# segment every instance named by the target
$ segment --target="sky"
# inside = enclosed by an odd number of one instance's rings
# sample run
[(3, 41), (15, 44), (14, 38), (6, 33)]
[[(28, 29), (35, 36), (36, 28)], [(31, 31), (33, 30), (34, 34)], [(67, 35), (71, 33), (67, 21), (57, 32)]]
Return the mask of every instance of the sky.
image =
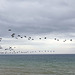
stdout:
[[(33, 50), (39, 51), (39, 50), (43, 51), (47, 50), (54, 51), (55, 54), (75, 54), (75, 22), (75, 0), (0, 0), (0, 37), (2, 38), (2, 42), (1, 40), (0, 44), (3, 48), (0, 51), (4, 51), (4, 48), (11, 46), (16, 47), (15, 51), (19, 51), (17, 50), (24, 51), (35, 51)], [(16, 39), (11, 37), (11, 34), (14, 33), (16, 38), (19, 33), (22, 36), (27, 36), (27, 38), (20, 39), (22, 38)], [(31, 37), (36, 40), (27, 40), (28, 37)], [(58, 41), (54, 40), (54, 38), (56, 38), (60, 40)], [(62, 42), (66, 39), (68, 41), (64, 42)], [(11, 30), (9, 33), (8, 29), (12, 29)], [(42, 38), (41, 40), (37, 39), (41, 37)], [(47, 37), (47, 39), (44, 39), (44, 37)], [(73, 41), (70, 41), (70, 39), (73, 39)], [(38, 51), (37, 53), (39, 53)]]

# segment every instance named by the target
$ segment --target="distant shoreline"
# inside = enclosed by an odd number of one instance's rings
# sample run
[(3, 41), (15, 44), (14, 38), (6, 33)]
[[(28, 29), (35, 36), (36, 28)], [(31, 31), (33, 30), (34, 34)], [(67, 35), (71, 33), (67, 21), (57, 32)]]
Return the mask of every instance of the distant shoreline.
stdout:
[(11, 56), (16, 55), (29, 55), (27, 56), (33, 55), (37, 55), (35, 56), (42, 55), (75, 55), (75, 54), (0, 54), (0, 56), (3, 55), (8, 55), (6, 56), (10, 55), (8, 56), (13, 55)]

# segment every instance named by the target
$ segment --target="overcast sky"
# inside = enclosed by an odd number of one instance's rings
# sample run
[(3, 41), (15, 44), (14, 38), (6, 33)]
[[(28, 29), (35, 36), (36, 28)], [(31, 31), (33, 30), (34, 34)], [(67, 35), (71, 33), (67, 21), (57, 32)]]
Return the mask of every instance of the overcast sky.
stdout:
[[(75, 35), (75, 0), (0, 0), (0, 37), (4, 38), (2, 43), (0, 43), (2, 45), (7, 45), (5, 44), (9, 45), (11, 40), (11, 43), (13, 40), (13, 43), (10, 44), (13, 45), (13, 44), (18, 47), (16, 48), (19, 49), (21, 48), (22, 51), (22, 49), (26, 50), (26, 49), (31, 50), (35, 50), (33, 49), (40, 50), (47, 50), (45, 49), (49, 50), (52, 49), (50, 50), (55, 50), (56, 53), (75, 53), (75, 46), (74, 48), (75, 42), (74, 44), (75, 37), (74, 39)], [(18, 40), (15, 42), (14, 40), (16, 39), (12, 39), (10, 35), (12, 33), (15, 32), (17, 34), (21, 34), (22, 36), (26, 35), (29, 36), (29, 35), (36, 39), (37, 40), (32, 41), (28, 41), (25, 39), (21, 39), (20, 41)], [(42, 37), (47, 36), (48, 39), (47, 40), (43, 40), (41, 41), (37, 39), (40, 37), (44, 38)], [(59, 42), (59, 43), (53, 40), (55, 37), (61, 39)], [(65, 39), (69, 39), (68, 40), (66, 43), (61, 42)], [(8, 32), (8, 28), (9, 29), (13, 30), (10, 32)], [(69, 40), (70, 39), (72, 38), (73, 40), (71, 43)], [(25, 43), (23, 42), (24, 40), (25, 42)], [(29, 48), (30, 46), (30, 49)]]

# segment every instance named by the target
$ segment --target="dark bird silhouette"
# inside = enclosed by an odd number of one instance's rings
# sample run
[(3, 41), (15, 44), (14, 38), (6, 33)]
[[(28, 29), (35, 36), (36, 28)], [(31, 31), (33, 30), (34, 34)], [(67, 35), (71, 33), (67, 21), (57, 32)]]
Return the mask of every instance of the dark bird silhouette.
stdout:
[(27, 39), (30, 40), (30, 38)]
[(65, 42), (67, 40), (62, 41)]
[(22, 36), (21, 38), (23, 38)]
[(10, 50), (10, 51), (14, 49), (10, 46), (9, 48), (5, 48), (5, 50)]
[(12, 49), (12, 47), (9, 47), (9, 49)]
[(45, 40), (47, 37), (44, 37)]
[(7, 53), (6, 51), (5, 54)]
[(56, 40), (59, 41), (59, 39)]
[(15, 35), (15, 33), (14, 33), (10, 36), (14, 37)]
[(31, 39), (31, 37), (28, 38)]
[(36, 54), (36, 51), (35, 52)]
[(30, 40), (32, 38), (30, 37), (27, 39)]
[(0, 42), (2, 39), (3, 38), (0, 38)]
[(13, 48), (11, 47), (9, 47), (9, 50), (13, 50)]
[(39, 52), (41, 52), (40, 50)]
[(34, 40), (33, 38), (32, 40)]
[(8, 50), (8, 48), (4, 49), (7, 50)]
[(27, 37), (25, 36), (24, 36), (25, 38)]
[(45, 50), (45, 52), (46, 52), (46, 51)]
[(53, 52), (55, 52), (54, 50)]
[(20, 35), (17, 36), (20, 37)]
[(11, 29), (8, 29), (8, 31), (11, 31)]
[(72, 39), (69, 40), (72, 41)]
[(49, 52), (48, 50), (47, 52)]
[(56, 38), (53, 39), (56, 40)]
[(40, 40), (42, 39), (40, 38), (39, 38)]
[(16, 39), (18, 39), (17, 36)]

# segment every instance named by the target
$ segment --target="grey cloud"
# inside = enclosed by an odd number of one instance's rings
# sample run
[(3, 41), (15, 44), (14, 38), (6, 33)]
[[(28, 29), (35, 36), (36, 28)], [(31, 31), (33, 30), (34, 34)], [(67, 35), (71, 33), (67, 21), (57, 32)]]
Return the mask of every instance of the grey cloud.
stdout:
[(7, 29), (10, 28), (14, 29), (15, 32), (20, 33), (30, 33), (35, 34), (40, 33), (38, 34), (46, 33), (50, 33), (54, 32), (56, 33), (60, 33), (60, 32), (65, 34), (66, 33), (71, 33), (73, 32), (74, 34), (75, 30), (75, 24), (74, 26), (75, 22), (75, 3), (74, 5), (75, 1), (73, 0), (65, 0), (67, 1), (63, 0), (35, 0), (37, 1), (33, 0), (3, 0), (3, 1), (1, 0), (3, 4), (2, 6), (0, 2), (0, 27), (1, 25), (0, 31), (2, 31), (7, 28)]

